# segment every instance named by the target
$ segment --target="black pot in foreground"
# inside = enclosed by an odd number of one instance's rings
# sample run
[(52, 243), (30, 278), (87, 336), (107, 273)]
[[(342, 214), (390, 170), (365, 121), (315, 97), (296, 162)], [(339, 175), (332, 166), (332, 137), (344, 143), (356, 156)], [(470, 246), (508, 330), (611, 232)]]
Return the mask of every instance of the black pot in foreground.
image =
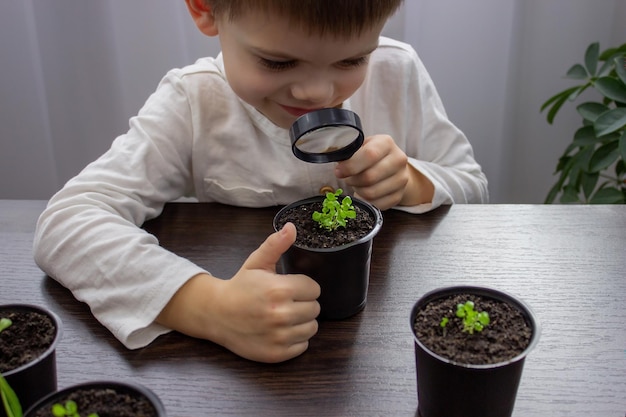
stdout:
[[(166, 417), (165, 408), (161, 401), (155, 393), (145, 386), (135, 383), (129, 383), (114, 381), (93, 381), (74, 385), (48, 395), (37, 402), (24, 413), (24, 417), (34, 417), (41, 410), (50, 410), (55, 403), (63, 404), (68, 395), (86, 390), (97, 389), (112, 389), (118, 394), (126, 394), (133, 398), (137, 398), (146, 400), (154, 410), (154, 415), (158, 417)], [(78, 412), (82, 416), (88, 416), (87, 411), (81, 409), (79, 404)]]
[[(53, 341), (49, 348), (38, 357), (23, 365), (2, 374), (8, 383), (14, 391), (20, 402), (22, 409), (25, 410), (41, 398), (57, 389), (56, 350), (56, 346), (62, 335), (62, 323), (60, 319), (56, 314), (49, 310), (40, 306), (24, 304), (9, 304), (0, 306), (0, 316), (5, 312), (34, 312), (42, 314), (50, 318), (55, 328), (55, 336)], [(6, 417), (6, 412), (0, 401), (0, 417)]]
[(494, 289), (470, 286), (457, 286), (437, 289), (424, 295), (415, 303), (410, 316), (411, 331), (418, 312), (421, 308), (434, 300), (457, 294), (471, 294), (506, 302), (519, 310), (532, 331), (530, 342), (523, 352), (510, 360), (493, 364), (477, 365), (457, 363), (436, 354), (423, 345), (413, 331), (416, 363), (418, 409), (421, 417), (506, 417), (512, 414), (525, 358), (538, 342), (539, 326), (533, 313), (527, 305), (510, 295)]
[[(294, 245), (286, 252), (282, 256), (279, 263), (283, 273), (290, 273), (304, 274), (314, 279), (321, 286), (321, 296), (317, 299), (321, 307), (320, 319), (338, 320), (352, 316), (363, 309), (366, 303), (369, 282), (370, 264), (372, 249), (373, 239), (382, 226), (383, 219), (380, 210), (368, 203), (356, 198), (352, 198), (353, 204), (370, 213), (375, 220), (374, 228), (365, 236), (351, 243), (337, 247), (329, 248), (311, 248)], [(274, 229), (278, 230), (277, 221), (284, 211), (297, 206), (323, 200), (325, 196), (317, 196), (298, 201), (284, 207), (275, 215), (273, 223)], [(341, 233), (341, 229), (337, 229), (337, 233)]]

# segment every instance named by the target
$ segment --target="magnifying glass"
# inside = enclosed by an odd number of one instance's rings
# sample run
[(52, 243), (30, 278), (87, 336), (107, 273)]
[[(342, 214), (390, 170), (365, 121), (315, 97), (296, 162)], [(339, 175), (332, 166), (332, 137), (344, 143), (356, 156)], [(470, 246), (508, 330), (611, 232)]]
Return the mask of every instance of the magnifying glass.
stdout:
[(304, 114), (294, 122), (289, 131), (293, 152), (295, 156), (304, 161), (314, 163), (334, 162), (348, 159), (363, 145), (364, 137), (360, 119), (357, 114), (347, 109), (331, 108), (326, 108)]

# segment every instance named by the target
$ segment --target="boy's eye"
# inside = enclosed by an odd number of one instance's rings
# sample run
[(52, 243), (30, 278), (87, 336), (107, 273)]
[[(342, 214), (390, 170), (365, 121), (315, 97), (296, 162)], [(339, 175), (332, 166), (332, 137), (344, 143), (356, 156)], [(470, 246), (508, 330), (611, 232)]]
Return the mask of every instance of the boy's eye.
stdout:
[(337, 65), (338, 67), (346, 69), (350, 69), (356, 67), (358, 67), (367, 63), (369, 58), (369, 54), (368, 56), (365, 56), (357, 58), (340, 61)]
[(297, 65), (297, 61), (293, 60), (287, 61), (276, 61), (263, 58), (259, 58), (259, 63), (264, 67), (272, 71), (281, 71), (293, 68)]

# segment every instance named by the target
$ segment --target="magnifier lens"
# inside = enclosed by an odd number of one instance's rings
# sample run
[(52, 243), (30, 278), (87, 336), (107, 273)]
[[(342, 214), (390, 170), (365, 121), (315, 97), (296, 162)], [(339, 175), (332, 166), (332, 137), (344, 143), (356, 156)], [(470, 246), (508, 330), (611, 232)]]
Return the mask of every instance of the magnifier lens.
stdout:
[(307, 113), (296, 120), (290, 130), (290, 134), (292, 145), (292, 150), (296, 157), (307, 162), (320, 163), (344, 160), (350, 158), (362, 144), (364, 140), (360, 120), (356, 113), (343, 109), (328, 108)]
[(303, 134), (295, 144), (298, 149), (303, 152), (314, 153), (326, 153), (336, 151), (350, 145), (358, 138), (359, 131), (351, 126), (334, 126), (332, 127), (325, 127)]

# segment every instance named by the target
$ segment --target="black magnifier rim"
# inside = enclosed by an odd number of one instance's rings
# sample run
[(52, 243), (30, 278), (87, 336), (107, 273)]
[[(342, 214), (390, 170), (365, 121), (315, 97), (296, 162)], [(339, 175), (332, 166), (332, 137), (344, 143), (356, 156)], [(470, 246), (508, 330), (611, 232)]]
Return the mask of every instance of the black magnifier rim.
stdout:
[[(292, 147), (292, 151), (297, 158), (304, 161), (314, 163), (322, 163), (342, 161), (350, 158), (362, 145), (364, 141), (364, 137), (361, 122), (359, 116), (350, 110), (337, 108), (326, 108), (307, 113), (299, 117), (292, 125), (289, 131)], [(351, 127), (356, 130), (358, 134), (354, 141), (342, 148), (334, 151), (322, 153), (311, 153), (300, 150), (296, 145), (299, 140), (305, 135), (313, 131), (323, 128), (334, 126), (346, 126)]]

